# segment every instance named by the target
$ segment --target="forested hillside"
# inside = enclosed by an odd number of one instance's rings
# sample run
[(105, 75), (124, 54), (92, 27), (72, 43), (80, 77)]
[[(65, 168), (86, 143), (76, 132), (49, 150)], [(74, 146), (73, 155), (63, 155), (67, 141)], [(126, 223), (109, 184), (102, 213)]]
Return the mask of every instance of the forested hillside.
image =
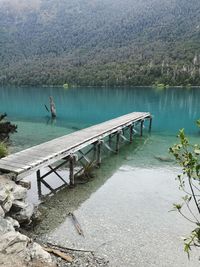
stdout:
[(0, 85), (10, 84), (15, 85), (61, 85), (65, 83), (81, 85), (150, 85), (156, 82), (172, 85), (200, 85), (200, 0), (194, 0), (72, 0), (0, 0)]

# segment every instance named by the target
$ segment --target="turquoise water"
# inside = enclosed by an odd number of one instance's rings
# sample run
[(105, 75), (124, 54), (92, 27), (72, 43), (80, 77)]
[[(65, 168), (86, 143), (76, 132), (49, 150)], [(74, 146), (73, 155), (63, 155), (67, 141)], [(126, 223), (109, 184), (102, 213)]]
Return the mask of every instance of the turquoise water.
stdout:
[[(180, 128), (185, 128), (187, 133), (195, 137), (198, 133), (195, 122), (200, 116), (200, 88), (193, 88), (189, 89), (181, 88), (172, 88), (165, 90), (159, 90), (152, 88), (147, 88), (143, 87), (137, 88), (74, 88), (70, 89), (56, 88), (27, 87), (19, 88), (8, 87), (4, 88), (0, 88), (0, 113), (7, 112), (9, 119), (18, 125), (18, 134), (12, 135), (13, 147), (13, 152), (71, 132), (118, 116), (135, 111), (148, 111), (152, 113), (154, 117), (153, 122), (153, 133), (160, 136), (170, 137), (175, 135)], [(55, 101), (57, 109), (57, 119), (52, 122), (44, 105), (48, 105), (48, 99), (51, 94)]]
[[(95, 250), (95, 254), (105, 257), (109, 262), (109, 266), (114, 267), (151, 266), (194, 267), (199, 266), (199, 251), (194, 251), (190, 261), (187, 260), (187, 256), (183, 251), (183, 242), (180, 236), (187, 236), (193, 226), (175, 213), (167, 212), (172, 209), (172, 204), (180, 201), (181, 193), (178, 188), (175, 178), (180, 171), (174, 162), (168, 161), (160, 161), (156, 156), (161, 156), (168, 158), (168, 149), (176, 140), (176, 134), (180, 128), (185, 128), (192, 142), (199, 142), (199, 131), (195, 125), (195, 121), (200, 117), (200, 88), (183, 89), (178, 87), (160, 91), (152, 88), (74, 88), (67, 90), (60, 88), (7, 88), (0, 88), (0, 113), (7, 112), (9, 120), (18, 125), (18, 133), (13, 135), (11, 139), (11, 153), (22, 149), (115, 117), (134, 111), (150, 111), (153, 115), (153, 125), (151, 134), (144, 130), (144, 138), (135, 137), (133, 144), (121, 147), (120, 153), (103, 159), (101, 168), (94, 170), (94, 178), (86, 184), (80, 184), (72, 190), (65, 188), (52, 197), (46, 197), (39, 207), (43, 215), (41, 223), (33, 230), (40, 238), (64, 246)], [(52, 122), (44, 106), (48, 104), (48, 99), (51, 94), (54, 98), (57, 108), (57, 119)], [(74, 212), (83, 229), (85, 238), (77, 235), (68, 215), (69, 211)], [(36, 178), (35, 174), (26, 178), (32, 182), (32, 188), (29, 192), (28, 199), (34, 203), (38, 203)], [(59, 185), (58, 178), (53, 174), (48, 177), (48, 182), (54, 187)], [(67, 171), (63, 170), (59, 172), (64, 177), (68, 177)], [(43, 187), (43, 194), (49, 191)]]

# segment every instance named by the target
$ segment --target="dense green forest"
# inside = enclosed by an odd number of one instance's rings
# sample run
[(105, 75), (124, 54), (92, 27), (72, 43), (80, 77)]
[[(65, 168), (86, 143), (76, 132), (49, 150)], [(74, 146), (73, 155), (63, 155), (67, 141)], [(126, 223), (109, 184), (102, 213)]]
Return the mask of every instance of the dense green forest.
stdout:
[(200, 0), (82, 0), (0, 0), (0, 85), (61, 85), (65, 83), (76, 85), (109, 86), (120, 85), (151, 85), (157, 82), (172, 85), (200, 85)]

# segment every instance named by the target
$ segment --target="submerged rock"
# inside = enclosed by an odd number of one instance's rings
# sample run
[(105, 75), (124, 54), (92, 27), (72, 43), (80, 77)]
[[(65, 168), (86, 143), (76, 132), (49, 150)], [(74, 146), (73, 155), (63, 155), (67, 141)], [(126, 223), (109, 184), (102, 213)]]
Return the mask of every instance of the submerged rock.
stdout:
[(163, 156), (154, 156), (154, 158), (160, 161), (167, 162), (173, 162), (174, 160), (172, 158)]

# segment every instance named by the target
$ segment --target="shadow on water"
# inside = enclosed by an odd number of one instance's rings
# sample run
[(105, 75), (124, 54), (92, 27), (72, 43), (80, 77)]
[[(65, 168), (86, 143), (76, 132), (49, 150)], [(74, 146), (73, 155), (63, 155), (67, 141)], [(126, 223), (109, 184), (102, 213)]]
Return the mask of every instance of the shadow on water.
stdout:
[[(55, 195), (43, 197), (43, 202), (39, 205), (39, 209), (42, 213), (42, 219), (39, 225), (36, 225), (32, 231), (37, 234), (45, 233), (52, 230), (56, 228), (63, 222), (64, 222), (69, 212), (73, 212), (79, 208), (81, 204), (91, 197), (91, 195), (95, 193), (122, 165), (126, 165), (128, 161), (132, 158), (133, 153), (137, 153), (137, 150), (142, 148), (149, 140), (149, 135), (144, 138), (137, 137), (132, 144), (121, 147), (119, 154), (115, 154), (107, 155), (104, 152), (104, 157), (100, 168), (94, 170), (94, 178), (91, 178), (88, 183), (75, 185), (75, 188), (71, 189), (67, 187), (58, 191)], [(67, 169), (63, 173), (67, 174)]]

